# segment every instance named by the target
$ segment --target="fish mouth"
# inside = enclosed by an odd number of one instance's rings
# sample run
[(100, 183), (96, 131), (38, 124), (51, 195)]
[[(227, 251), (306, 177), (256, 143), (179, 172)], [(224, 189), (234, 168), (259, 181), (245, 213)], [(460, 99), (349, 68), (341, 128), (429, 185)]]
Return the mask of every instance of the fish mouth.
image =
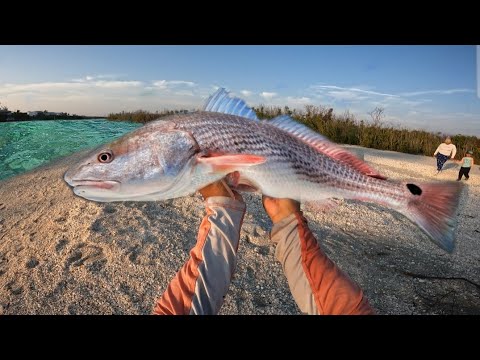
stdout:
[(72, 187), (76, 189), (81, 188), (83, 189), (88, 188), (100, 189), (111, 190), (119, 187), (120, 183), (119, 181), (111, 180), (77, 180), (73, 179), (68, 182)]

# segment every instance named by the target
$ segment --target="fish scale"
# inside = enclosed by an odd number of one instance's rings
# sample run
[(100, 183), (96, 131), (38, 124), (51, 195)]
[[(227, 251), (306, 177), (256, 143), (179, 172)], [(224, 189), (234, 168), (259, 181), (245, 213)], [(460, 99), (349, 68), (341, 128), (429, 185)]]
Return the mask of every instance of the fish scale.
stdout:
[(189, 195), (207, 185), (235, 172), (239, 174), (232, 186), (253, 187), (265, 195), (278, 198), (290, 198), (298, 201), (313, 203), (319, 207), (332, 198), (344, 198), (376, 203), (398, 211), (416, 224), (438, 245), (450, 253), (454, 248), (455, 216), (459, 202), (461, 186), (458, 182), (428, 183), (407, 183), (387, 180), (374, 169), (344, 149), (314, 131), (286, 116), (280, 116), (271, 120), (259, 120), (254, 112), (240, 99), (230, 97), (224, 89), (220, 89), (207, 101), (203, 111), (174, 115), (150, 123), (94, 151), (67, 171), (64, 178), (73, 187), (76, 194), (95, 201), (156, 201)]
[[(162, 121), (170, 121), (176, 124), (176, 129), (190, 133), (195, 139), (200, 147), (200, 150), (206, 153), (213, 152), (247, 154), (252, 154), (264, 156), (268, 159), (266, 163), (247, 170), (248, 174), (257, 173), (264, 173), (265, 178), (289, 175), (296, 182), (301, 181), (309, 189), (309, 182), (315, 186), (321, 185), (332, 187), (329, 191), (330, 196), (348, 196), (347, 192), (363, 191), (361, 193), (380, 192), (392, 194), (400, 194), (404, 193), (403, 187), (399, 184), (392, 189), (392, 184), (360, 174), (349, 166), (335, 161), (281, 130), (270, 125), (268, 121), (254, 122), (247, 119), (232, 115), (203, 112), (184, 115), (176, 115), (166, 118)], [(267, 185), (261, 190), (268, 195), (271, 186)], [(310, 195), (308, 200), (315, 200), (315, 195)], [(286, 182), (281, 186), (288, 187)]]

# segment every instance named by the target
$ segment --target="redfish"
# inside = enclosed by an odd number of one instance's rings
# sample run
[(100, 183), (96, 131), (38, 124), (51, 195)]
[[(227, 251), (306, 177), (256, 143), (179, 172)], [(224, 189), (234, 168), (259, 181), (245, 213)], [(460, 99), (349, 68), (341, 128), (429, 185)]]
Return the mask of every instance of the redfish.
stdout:
[(285, 115), (269, 120), (259, 120), (254, 112), (243, 100), (231, 97), (224, 89), (219, 89), (206, 103), (202, 111), (170, 116), (147, 124), (110, 143), (96, 149), (65, 173), (64, 180), (73, 187), (74, 194), (90, 200), (102, 202), (123, 201), (156, 201), (186, 196), (194, 193), (199, 189), (228, 175), (230, 185), (239, 190), (258, 191), (265, 195), (280, 198), (288, 198), (319, 205), (327, 203), (333, 198), (344, 198), (379, 204), (395, 210), (408, 218), (427, 234), (434, 243), (450, 253), (454, 249), (455, 218), (461, 191), (461, 184), (454, 182), (431, 183), (390, 181), (356, 156), (314, 131)]

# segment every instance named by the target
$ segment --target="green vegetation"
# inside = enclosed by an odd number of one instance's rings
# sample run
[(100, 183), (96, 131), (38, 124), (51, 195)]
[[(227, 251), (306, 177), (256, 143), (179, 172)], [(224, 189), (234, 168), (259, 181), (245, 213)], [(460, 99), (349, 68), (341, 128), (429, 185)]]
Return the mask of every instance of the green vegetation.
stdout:
[(29, 118), (31, 120), (67, 120), (88, 119), (97, 119), (102, 118), (99, 116), (85, 116), (74, 114), (69, 114), (64, 112), (56, 113), (50, 113), (45, 110), (34, 115), (30, 115)]
[(156, 120), (160, 118), (165, 116), (183, 113), (187, 113), (187, 110), (165, 110), (161, 112), (156, 111), (155, 113), (151, 113), (146, 111), (140, 110), (132, 112), (127, 112), (123, 111), (120, 113), (110, 113), (107, 117), (108, 120), (117, 121), (129, 121), (141, 123), (146, 123), (150, 121)]
[[(269, 119), (282, 114), (286, 114), (316, 131), (324, 135), (336, 143), (355, 145), (382, 150), (388, 150), (406, 153), (432, 156), (438, 146), (445, 139), (446, 135), (440, 132), (435, 134), (427, 131), (406, 129), (387, 125), (382, 122), (383, 109), (377, 108), (370, 113), (372, 121), (368, 122), (356, 119), (354, 115), (350, 114), (348, 111), (341, 115), (334, 114), (333, 109), (320, 106), (307, 105), (303, 110), (291, 110), (287, 107), (283, 108), (261, 106), (255, 109), (259, 118), (265, 118)], [(451, 138), (457, 149), (456, 159), (461, 159), (465, 154), (467, 150), (473, 150), (476, 164), (480, 163), (480, 138), (474, 136), (456, 135)]]
[[(359, 120), (347, 111), (343, 114), (339, 115), (333, 113), (333, 109), (320, 106), (307, 105), (303, 110), (291, 110), (287, 107), (266, 107), (262, 105), (254, 109), (260, 119), (270, 119), (279, 115), (286, 114), (332, 140), (337, 143), (355, 145), (382, 150), (388, 150), (406, 153), (432, 156), (439, 144), (443, 142), (446, 135), (440, 132), (434, 133), (418, 130), (412, 130), (388, 125), (383, 122), (383, 109), (377, 108), (370, 113), (372, 121)], [(117, 114), (110, 114), (107, 119), (112, 120), (134, 121), (144, 123), (169, 115), (188, 112), (185, 110), (150, 113), (139, 110), (134, 112), (124, 112)], [(474, 150), (475, 164), (480, 164), (480, 138), (474, 136), (454, 135), (451, 140), (457, 147), (456, 160), (461, 159), (465, 154), (467, 150)]]

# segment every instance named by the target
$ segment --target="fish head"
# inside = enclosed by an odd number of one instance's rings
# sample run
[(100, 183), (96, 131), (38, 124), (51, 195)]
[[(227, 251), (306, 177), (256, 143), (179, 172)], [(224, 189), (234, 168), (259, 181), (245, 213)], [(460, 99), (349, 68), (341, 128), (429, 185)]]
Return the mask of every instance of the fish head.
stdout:
[(191, 135), (185, 132), (176, 130), (167, 124), (158, 128), (150, 126), (138, 129), (108, 144), (100, 146), (92, 151), (84, 158), (67, 170), (64, 176), (65, 181), (72, 187), (75, 194), (90, 200), (102, 202), (121, 201), (160, 200), (171, 198), (171, 193), (177, 191), (175, 190), (180, 178), (191, 168), (195, 154), (198, 150), (198, 145)]

